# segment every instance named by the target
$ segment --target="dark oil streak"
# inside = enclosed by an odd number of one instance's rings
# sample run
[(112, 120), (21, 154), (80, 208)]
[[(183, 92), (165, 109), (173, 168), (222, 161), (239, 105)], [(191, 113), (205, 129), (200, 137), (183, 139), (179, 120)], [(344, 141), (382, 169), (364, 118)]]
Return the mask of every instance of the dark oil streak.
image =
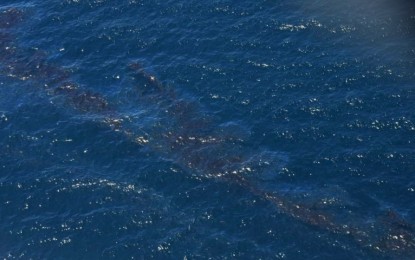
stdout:
[(47, 54), (34, 49), (30, 55), (26, 50), (21, 50), (16, 45), (13, 35), (9, 32), (12, 27), (22, 19), (22, 12), (14, 9), (10, 9), (0, 13), (0, 32), (1, 44), (0, 57), (3, 69), (6, 74), (24, 81), (29, 80), (52, 96), (63, 97), (70, 106), (82, 113), (92, 113), (101, 115), (105, 118), (101, 122), (110, 127), (115, 131), (123, 133), (129, 140), (138, 144), (150, 146), (153, 150), (162, 152), (175, 159), (175, 162), (193, 171), (201, 172), (202, 177), (211, 178), (240, 186), (249, 192), (273, 204), (280, 212), (308, 225), (332, 233), (351, 237), (359, 245), (387, 255), (392, 254), (407, 257), (415, 256), (415, 247), (414, 228), (395, 213), (391, 211), (385, 219), (388, 229), (387, 233), (378, 241), (369, 233), (351, 226), (338, 224), (328, 216), (310, 208), (293, 202), (275, 192), (269, 192), (261, 189), (245, 177), (246, 173), (243, 169), (247, 159), (244, 155), (239, 153), (241, 149), (240, 143), (235, 139), (209, 134), (213, 127), (210, 120), (200, 120), (195, 117), (201, 110), (199, 106), (180, 97), (173, 88), (164, 85), (154, 76), (146, 72), (140, 64), (134, 63), (129, 66), (137, 78), (145, 82), (139, 86), (146, 89), (141, 92), (143, 98), (166, 109), (166, 115), (175, 121), (175, 126), (153, 138), (162, 140), (150, 141), (143, 136), (138, 136), (123, 126), (123, 117), (117, 113), (100, 94), (82, 90), (76, 83), (70, 81), (70, 72), (66, 70), (47, 63)]

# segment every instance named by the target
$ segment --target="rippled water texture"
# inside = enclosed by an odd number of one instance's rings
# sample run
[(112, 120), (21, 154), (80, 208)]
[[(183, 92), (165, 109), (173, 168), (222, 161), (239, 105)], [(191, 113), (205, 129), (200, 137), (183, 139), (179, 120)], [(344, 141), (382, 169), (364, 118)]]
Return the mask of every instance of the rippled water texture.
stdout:
[(63, 1), (41, 0), (2, 0), (0, 7), (0, 257), (7, 259), (94, 259), (98, 258), (139, 259), (273, 259), (415, 259), (415, 145), (415, 5), (409, 0), (380, 0), (247, 1), (69, 0)]

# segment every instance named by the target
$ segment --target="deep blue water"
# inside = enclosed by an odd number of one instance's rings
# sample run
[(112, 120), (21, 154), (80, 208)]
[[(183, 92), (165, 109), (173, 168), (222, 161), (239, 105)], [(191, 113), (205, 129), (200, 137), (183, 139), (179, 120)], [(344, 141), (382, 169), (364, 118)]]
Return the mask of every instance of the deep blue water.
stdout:
[(268, 0), (254, 1), (64, 0), (1, 0), (0, 8), (0, 258), (13, 259), (150, 259), (415, 259), (415, 9), (412, 1), (344, 1), (336, 0), (288, 1)]

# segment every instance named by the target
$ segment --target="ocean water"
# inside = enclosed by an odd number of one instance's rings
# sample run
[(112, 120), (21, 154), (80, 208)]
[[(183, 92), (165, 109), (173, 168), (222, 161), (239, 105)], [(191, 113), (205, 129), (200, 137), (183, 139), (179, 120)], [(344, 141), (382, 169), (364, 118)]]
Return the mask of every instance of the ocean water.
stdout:
[(415, 9), (413, 1), (325, 0), (196, 1), (124, 0), (1, 0), (0, 8), (0, 258), (9, 259), (376, 259), (415, 259)]

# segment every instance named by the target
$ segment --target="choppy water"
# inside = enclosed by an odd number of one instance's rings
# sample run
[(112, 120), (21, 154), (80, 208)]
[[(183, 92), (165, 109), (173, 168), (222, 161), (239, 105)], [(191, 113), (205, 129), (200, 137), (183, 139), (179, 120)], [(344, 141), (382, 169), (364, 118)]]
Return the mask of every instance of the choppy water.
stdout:
[(415, 255), (415, 69), (415, 9), (411, 1), (272, 1), (248, 1), (68, 0), (64, 1), (38, 0), (1, 0), (0, 8), (0, 257), (8, 259), (93, 259), (97, 258), (216, 259), (413, 259)]

